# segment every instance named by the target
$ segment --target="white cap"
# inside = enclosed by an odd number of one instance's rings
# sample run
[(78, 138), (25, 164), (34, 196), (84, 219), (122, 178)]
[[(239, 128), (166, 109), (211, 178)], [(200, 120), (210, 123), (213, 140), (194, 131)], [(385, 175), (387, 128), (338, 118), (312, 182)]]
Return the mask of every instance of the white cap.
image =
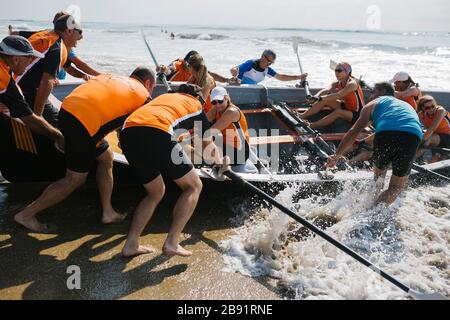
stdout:
[(211, 101), (219, 100), (223, 100), (224, 98), (224, 96), (228, 95), (228, 94), (227, 90), (223, 87), (218, 86), (214, 88), (211, 93)]
[(392, 83), (399, 81), (401, 82), (406, 81), (410, 78), (409, 74), (406, 72), (402, 72), (404, 71), (400, 72), (399, 72), (394, 75), (393, 79), (390, 80), (391, 84)]

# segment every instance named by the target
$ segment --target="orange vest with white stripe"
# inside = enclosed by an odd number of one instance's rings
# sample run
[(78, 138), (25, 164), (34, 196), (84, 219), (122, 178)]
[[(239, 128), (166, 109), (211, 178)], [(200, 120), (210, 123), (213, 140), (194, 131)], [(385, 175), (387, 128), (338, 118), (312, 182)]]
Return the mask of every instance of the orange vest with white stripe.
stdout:
[(199, 116), (203, 111), (202, 105), (198, 99), (190, 95), (181, 93), (171, 93), (161, 95), (151, 101), (131, 114), (125, 122), (123, 127), (124, 129), (132, 127), (150, 127), (158, 129), (172, 135), (174, 130), (181, 122), (189, 120), (191, 118)]
[[(447, 113), (440, 123), (439, 125), (434, 132), (434, 133), (439, 134), (445, 134), (450, 135), (450, 112), (447, 112)], [(426, 128), (430, 127), (434, 119), (434, 117), (432, 118), (428, 117), (425, 113), (423, 116), (423, 120)]]
[[(221, 132), (222, 134), (224, 143), (228, 146), (231, 146), (236, 149), (242, 149), (246, 141), (248, 143), (250, 139), (248, 132), (248, 125), (244, 114), (239, 108), (235, 106), (239, 111), (240, 115), (238, 122), (231, 123)], [(216, 122), (220, 119), (221, 115), (218, 111), (216, 114)]]
[[(364, 95), (361, 87), (358, 82), (357, 85), (357, 89), (341, 99), (345, 102), (345, 109), (346, 109), (353, 112), (360, 112), (362, 108), (363, 108), (365, 104)], [(343, 89), (344, 89), (347, 84), (343, 85), (340, 81), (338, 84), (338, 89), (339, 91)], [(351, 79), (347, 80), (351, 82)]]

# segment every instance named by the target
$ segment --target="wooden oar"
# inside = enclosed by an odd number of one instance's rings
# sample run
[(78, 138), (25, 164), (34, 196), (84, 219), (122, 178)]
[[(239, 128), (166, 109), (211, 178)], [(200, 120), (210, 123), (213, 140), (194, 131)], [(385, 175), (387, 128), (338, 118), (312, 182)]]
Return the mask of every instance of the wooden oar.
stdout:
[[(294, 38), (293, 43), (293, 47), (295, 55), (296, 54), (300, 70), (301, 74), (304, 74), (300, 58), (298, 50), (299, 48), (299, 43), (298, 38)], [(307, 99), (311, 97), (312, 96), (309, 88), (309, 84), (307, 80), (303, 80), (301, 83), (301, 84), (305, 89), (305, 91)]]
[(338, 241), (308, 221), (291, 210), (287, 208), (263, 191), (247, 181), (232, 171), (228, 168), (225, 168), (226, 171), (222, 173), (232, 180), (244, 186), (257, 194), (283, 212), (298, 222), (330, 243), (346, 253), (358, 261), (371, 269), (383, 277), (415, 299), (420, 300), (449, 300), (446, 297), (438, 293), (427, 294), (416, 291), (407, 286), (366, 259), (342, 243)]
[[(144, 33), (142, 29), (141, 32), (144, 41), (149, 52), (156, 67), (159, 67), (159, 65), (146, 38)], [(171, 89), (169, 85), (165, 74), (163, 73), (165, 72), (162, 72), (158, 73), (158, 78), (161, 80), (165, 87), (168, 92), (172, 90)]]

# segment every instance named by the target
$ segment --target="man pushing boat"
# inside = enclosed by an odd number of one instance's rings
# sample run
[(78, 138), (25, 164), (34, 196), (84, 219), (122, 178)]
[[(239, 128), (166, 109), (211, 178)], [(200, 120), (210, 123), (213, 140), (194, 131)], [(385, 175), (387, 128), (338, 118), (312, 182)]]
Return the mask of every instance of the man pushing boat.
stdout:
[(86, 181), (88, 174), (96, 159), (98, 162), (96, 175), (103, 210), (102, 215), (102, 222), (105, 224), (121, 222), (125, 217), (118, 213), (112, 208), (111, 201), (113, 186), (113, 154), (107, 142), (103, 138), (109, 133), (122, 126), (127, 116), (147, 102), (153, 90), (155, 83), (155, 76), (152, 70), (145, 67), (139, 67), (128, 77), (109, 75), (100, 75), (79, 86), (63, 100), (59, 117), (59, 127), (65, 139), (66, 174), (64, 178), (51, 184), (40, 197), (15, 216), (15, 221), (29, 229), (37, 232), (46, 231), (47, 227), (35, 218), (38, 213), (62, 201)]
[(372, 122), (375, 128), (374, 149), (374, 174), (375, 180), (382, 179), (381, 187), (382, 189), (388, 165), (392, 163), (392, 169), (393, 173), (391, 177), (388, 189), (375, 197), (374, 205), (381, 203), (388, 205), (394, 202), (407, 185), (409, 175), (415, 159), (416, 152), (422, 140), (422, 130), (418, 115), (412, 107), (407, 103), (394, 97), (395, 91), (391, 84), (386, 82), (376, 83), (372, 93), (372, 101), (365, 106), (362, 110), (359, 118), (350, 130), (346, 133), (339, 146), (335, 154), (328, 159), (327, 163), (327, 167), (334, 167), (338, 161), (342, 159), (345, 151), (353, 144), (358, 134)]

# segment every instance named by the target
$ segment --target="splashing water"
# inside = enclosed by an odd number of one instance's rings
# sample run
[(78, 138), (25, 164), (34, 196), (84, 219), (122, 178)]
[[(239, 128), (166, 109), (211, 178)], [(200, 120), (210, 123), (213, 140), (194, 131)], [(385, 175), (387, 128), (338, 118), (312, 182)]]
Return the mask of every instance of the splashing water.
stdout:
[[(289, 206), (300, 215), (322, 228), (326, 228), (326, 232), (395, 277), (414, 289), (425, 292), (439, 292), (450, 297), (450, 188), (426, 186), (408, 190), (389, 208), (379, 207), (371, 209), (374, 186), (371, 182), (364, 183), (345, 185), (342, 193), (335, 198), (327, 196), (316, 196), (300, 200), (292, 205), (292, 199), (296, 192), (296, 188), (287, 188), (277, 196), (277, 200)], [(405, 299), (407, 295), (372, 271), (318, 236), (314, 236), (311, 232), (276, 209), (262, 209), (248, 216), (243, 225), (236, 229), (236, 234), (221, 244), (225, 252), (225, 270), (252, 276), (265, 276), (276, 278), (282, 295), (287, 298), (302, 299)]]

